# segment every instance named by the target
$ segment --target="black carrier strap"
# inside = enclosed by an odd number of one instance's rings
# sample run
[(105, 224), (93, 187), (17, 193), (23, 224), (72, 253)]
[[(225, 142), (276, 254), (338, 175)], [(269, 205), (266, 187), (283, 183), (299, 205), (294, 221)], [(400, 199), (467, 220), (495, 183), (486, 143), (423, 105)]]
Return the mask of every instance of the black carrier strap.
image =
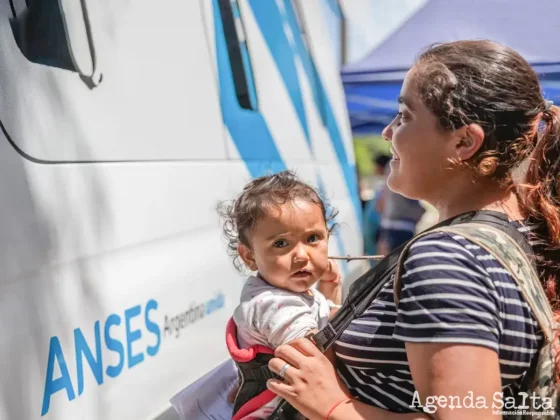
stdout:
[(241, 384), (235, 398), (233, 413), (237, 413), (240, 408), (256, 396), (267, 390), (266, 382), (270, 379), (276, 379), (280, 378), (268, 368), (268, 363), (274, 356), (271, 354), (258, 353), (252, 361), (241, 363), (236, 363), (238, 370), (239, 380)]
[[(340, 309), (326, 327), (314, 335), (312, 339), (320, 350), (324, 352), (331, 346), (353, 320), (360, 316), (370, 305), (383, 287), (391, 278), (396, 270), (400, 255), (408, 242), (397, 248), (361, 277), (351, 286), (348, 297)], [(528, 254), (532, 254), (532, 249), (523, 235), (508, 220), (505, 214), (492, 211), (477, 211), (463, 214), (432, 226), (427, 231), (433, 230), (443, 226), (447, 226), (470, 222), (474, 222), (486, 224), (496, 228), (507, 234), (520, 244), (524, 251)]]
[(360, 316), (367, 308), (390, 278), (396, 267), (401, 252), (405, 245), (403, 244), (394, 250), (374, 267), (357, 280), (351, 287), (347, 299), (325, 328), (315, 334), (311, 338), (319, 349), (324, 352), (333, 344), (346, 328), (352, 320)]
[[(394, 250), (371, 269), (355, 281), (350, 288), (349, 294), (341, 307), (325, 328), (310, 337), (317, 347), (323, 352), (330, 348), (352, 321), (362, 315), (379, 293), (386, 283), (390, 281), (397, 268), (400, 255), (408, 241)], [(489, 225), (502, 231), (514, 239), (528, 255), (532, 254), (532, 250), (525, 237), (508, 220), (505, 214), (493, 211), (482, 210), (474, 212), (468, 212), (441, 222), (431, 227), (427, 231), (441, 227), (470, 222), (476, 222)], [(298, 418), (293, 414), (298, 412), (285, 401), (283, 401), (269, 418), (269, 420), (294, 420)]]

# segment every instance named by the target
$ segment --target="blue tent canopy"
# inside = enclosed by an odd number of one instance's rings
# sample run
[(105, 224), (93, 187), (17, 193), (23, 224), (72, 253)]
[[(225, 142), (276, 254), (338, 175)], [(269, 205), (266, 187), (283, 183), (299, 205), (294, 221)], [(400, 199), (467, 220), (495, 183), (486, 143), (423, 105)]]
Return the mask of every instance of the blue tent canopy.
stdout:
[(398, 109), (397, 100), (404, 76), (419, 54), (432, 44), (464, 39), (489, 39), (509, 46), (518, 51), (533, 67), (539, 75), (545, 98), (560, 104), (560, 30), (560, 1), (556, 0), (429, 0), (425, 5), (386, 40), (360, 61), (344, 66), (342, 76), (353, 133), (378, 133), (392, 120)]

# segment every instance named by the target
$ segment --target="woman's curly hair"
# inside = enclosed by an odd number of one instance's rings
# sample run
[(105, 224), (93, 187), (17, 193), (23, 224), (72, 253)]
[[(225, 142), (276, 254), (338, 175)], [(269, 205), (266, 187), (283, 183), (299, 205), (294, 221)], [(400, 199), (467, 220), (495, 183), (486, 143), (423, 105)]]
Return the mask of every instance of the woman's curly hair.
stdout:
[[(471, 168), (479, 177), (489, 177), (513, 189), (518, 194), (520, 203), (530, 222), (539, 228), (533, 232), (532, 242), (540, 244), (535, 247), (536, 261), (544, 286), (553, 308), (560, 312), (560, 108), (550, 104), (543, 97), (537, 74), (524, 58), (509, 47), (488, 40), (470, 40), (453, 42), (431, 46), (420, 55), (415, 65), (415, 80), (419, 95), (426, 107), (436, 116), (440, 130), (451, 131), (472, 124), (478, 124), (484, 131), (485, 137), (482, 146), (469, 161), (457, 163)], [(516, 183), (513, 174), (521, 168), (525, 170), (524, 179)]]

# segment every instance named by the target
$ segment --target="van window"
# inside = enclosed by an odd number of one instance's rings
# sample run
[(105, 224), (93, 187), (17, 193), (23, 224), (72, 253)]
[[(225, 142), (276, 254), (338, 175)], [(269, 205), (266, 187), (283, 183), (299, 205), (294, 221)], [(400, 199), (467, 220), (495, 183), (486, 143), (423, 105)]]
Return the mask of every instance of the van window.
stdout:
[(257, 108), (257, 100), (256, 91), (250, 57), (247, 45), (245, 31), (240, 9), (238, 4), (238, 0), (219, 0), (219, 4), (224, 32), (227, 43), (227, 47), (230, 63), (232, 70), (236, 93), (239, 104), (242, 108), (256, 110)]
[[(12, 37), (3, 37), (0, 43), (0, 54), (10, 65), (0, 66), (0, 92), (7, 101), (0, 101), (0, 120), (6, 137), (23, 156), (38, 161), (51, 163), (152, 161), (221, 160), (227, 157), (225, 136), (219, 96), (213, 64), (214, 59), (201, 18), (203, 1), (168, 0), (165, 7), (156, 7), (155, 3), (142, 1), (118, 2), (119, 7), (104, 8), (106, 26), (92, 26), (95, 44), (103, 48), (98, 49), (103, 80), (97, 88), (91, 90), (76, 72), (63, 70), (51, 65), (38, 65), (28, 60)], [(76, 0), (37, 1), (30, 2), (31, 6), (45, 4), (68, 5), (63, 10), (71, 45), (78, 51), (88, 52), (84, 26), (84, 18), (78, 13), (80, 4), (94, 5), (95, 0)], [(4, 12), (11, 15), (8, 1)]]

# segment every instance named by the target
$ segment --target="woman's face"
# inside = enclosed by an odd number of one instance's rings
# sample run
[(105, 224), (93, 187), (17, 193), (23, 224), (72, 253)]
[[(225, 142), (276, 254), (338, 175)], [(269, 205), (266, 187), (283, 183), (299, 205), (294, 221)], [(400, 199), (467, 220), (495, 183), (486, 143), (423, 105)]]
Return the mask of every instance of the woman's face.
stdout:
[(416, 86), (416, 71), (414, 66), (408, 73), (404, 81), (399, 99), (399, 112), (395, 118), (383, 131), (383, 137), (391, 143), (393, 158), (390, 163), (390, 174), (387, 180), (387, 184), (391, 190), (410, 198), (426, 200), (430, 202), (437, 201), (450, 183), (453, 176), (449, 159), (457, 153), (452, 139), (455, 134), (446, 132), (438, 127), (435, 115), (429, 111), (420, 98)]

